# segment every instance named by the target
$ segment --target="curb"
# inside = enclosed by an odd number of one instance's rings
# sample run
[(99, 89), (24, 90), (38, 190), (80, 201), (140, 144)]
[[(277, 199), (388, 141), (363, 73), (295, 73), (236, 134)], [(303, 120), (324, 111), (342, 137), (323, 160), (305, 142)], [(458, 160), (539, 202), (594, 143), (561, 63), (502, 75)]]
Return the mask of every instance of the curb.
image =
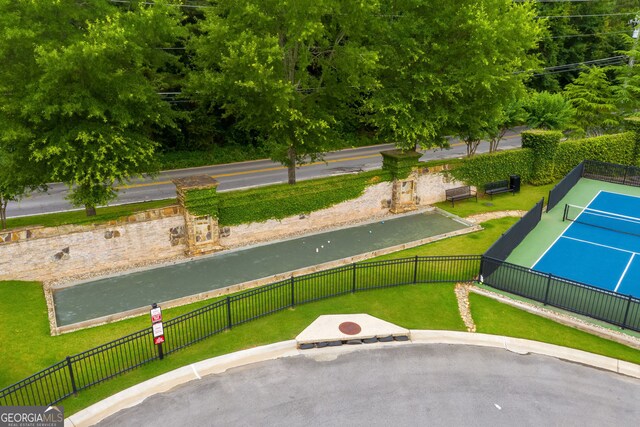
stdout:
[(522, 339), (476, 333), (450, 331), (410, 330), (411, 341), (407, 343), (396, 343), (384, 345), (349, 346), (344, 345), (339, 347), (311, 350), (298, 350), (295, 340), (284, 341), (216, 357), (179, 368), (124, 390), (66, 418), (64, 423), (65, 427), (83, 427), (93, 425), (123, 409), (135, 406), (154, 394), (166, 392), (177, 386), (194, 380), (198, 380), (207, 375), (222, 373), (230, 369), (254, 363), (281, 358), (302, 355), (311, 357), (331, 354), (336, 356), (347, 353), (400, 345), (431, 344), (468, 345), (474, 346), (500, 348), (522, 355), (532, 353), (556, 358), (640, 379), (640, 365), (565, 347)]

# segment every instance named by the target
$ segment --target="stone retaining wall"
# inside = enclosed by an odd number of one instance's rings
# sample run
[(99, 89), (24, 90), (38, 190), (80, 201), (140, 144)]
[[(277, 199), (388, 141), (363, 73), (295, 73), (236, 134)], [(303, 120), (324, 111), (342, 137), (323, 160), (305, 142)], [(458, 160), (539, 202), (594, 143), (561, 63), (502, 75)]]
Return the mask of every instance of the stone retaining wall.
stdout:
[(141, 212), (124, 219), (105, 224), (84, 226), (37, 227), (0, 233), (0, 280), (27, 280), (50, 281), (90, 274), (108, 273), (142, 263), (174, 258), (183, 255), (185, 248), (184, 219), (178, 206)]
[[(245, 224), (222, 228), (220, 243), (223, 247), (238, 247), (256, 243), (279, 239), (360, 222), (379, 217), (390, 216), (389, 209), (391, 205), (392, 182), (384, 182), (368, 187), (361, 197), (340, 203), (329, 208), (313, 212), (309, 214), (289, 217), (279, 220), (269, 220), (264, 222)], [(416, 179), (416, 194), (418, 207), (423, 207), (446, 200), (444, 191), (464, 184), (448, 178), (444, 174), (419, 171), (412, 176)]]

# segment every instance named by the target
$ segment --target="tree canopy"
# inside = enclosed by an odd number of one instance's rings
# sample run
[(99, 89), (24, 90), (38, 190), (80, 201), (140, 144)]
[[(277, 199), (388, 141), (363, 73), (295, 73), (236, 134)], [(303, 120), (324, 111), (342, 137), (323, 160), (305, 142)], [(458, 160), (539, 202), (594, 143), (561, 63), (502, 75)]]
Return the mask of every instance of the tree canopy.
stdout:
[[(21, 81), (23, 89), (7, 111), (12, 118), (13, 132), (5, 131), (5, 140), (14, 145), (28, 145), (32, 162), (47, 167), (50, 179), (62, 181), (71, 187), (69, 200), (75, 205), (85, 206), (89, 214), (95, 213), (95, 206), (107, 203), (115, 197), (115, 185), (141, 173), (153, 171), (156, 142), (149, 137), (153, 127), (171, 126), (175, 115), (168, 104), (160, 99), (158, 92), (162, 87), (162, 69), (175, 61), (173, 56), (157, 48), (174, 45), (179, 35), (179, 17), (168, 8), (158, 4), (152, 8), (130, 6), (129, 10), (111, 10), (98, 19), (84, 21), (78, 30), (73, 25), (65, 27), (74, 33), (58, 43), (44, 38), (43, 44), (33, 40), (35, 46), (24, 59), (8, 66), (7, 74), (17, 81), (23, 68), (29, 67), (28, 81)], [(79, 5), (61, 4), (56, 11), (72, 10)]]

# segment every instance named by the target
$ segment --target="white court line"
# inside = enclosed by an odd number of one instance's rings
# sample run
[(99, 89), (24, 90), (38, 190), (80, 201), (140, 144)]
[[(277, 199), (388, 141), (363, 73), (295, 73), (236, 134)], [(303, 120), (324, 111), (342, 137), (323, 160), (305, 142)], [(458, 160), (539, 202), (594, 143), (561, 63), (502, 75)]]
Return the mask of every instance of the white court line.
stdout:
[(633, 253), (630, 258), (628, 263), (621, 276), (614, 290), (614, 292), (617, 292), (619, 287), (621, 284), (628, 270), (631, 265), (636, 253)]
[(626, 253), (635, 254), (633, 255), (637, 254), (636, 252), (619, 248), (606, 245), (593, 242), (576, 238), (572, 237), (564, 236), (560, 236), (563, 238), (580, 242), (585, 243), (610, 249)]
[(617, 195), (625, 196), (630, 197), (636, 198), (640, 198), (640, 196), (633, 195), (622, 193), (615, 192), (611, 191), (608, 191), (600, 190), (601, 192), (606, 193)]
[[(574, 223), (570, 221), (569, 222), (569, 223), (562, 232), (540, 256), (531, 267), (530, 269), (535, 269), (535, 267), (546, 254), (556, 243), (559, 239), (563, 237), (568, 228)], [(587, 206), (591, 204), (600, 194), (604, 190), (599, 190), (589, 202)]]

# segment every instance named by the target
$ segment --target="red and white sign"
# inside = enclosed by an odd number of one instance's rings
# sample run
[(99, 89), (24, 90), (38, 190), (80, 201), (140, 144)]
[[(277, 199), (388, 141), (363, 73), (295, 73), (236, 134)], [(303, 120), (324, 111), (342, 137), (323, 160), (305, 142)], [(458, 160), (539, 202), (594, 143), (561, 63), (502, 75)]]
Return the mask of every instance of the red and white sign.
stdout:
[(152, 325), (153, 330), (153, 334), (154, 338), (164, 335), (162, 322), (160, 322)]
[(165, 340), (164, 335), (162, 335), (158, 337), (154, 337), (154, 344), (157, 345), (163, 343)]
[(162, 320), (162, 314), (160, 306), (155, 308), (152, 308), (150, 312), (152, 324), (153, 323), (161, 322)]

